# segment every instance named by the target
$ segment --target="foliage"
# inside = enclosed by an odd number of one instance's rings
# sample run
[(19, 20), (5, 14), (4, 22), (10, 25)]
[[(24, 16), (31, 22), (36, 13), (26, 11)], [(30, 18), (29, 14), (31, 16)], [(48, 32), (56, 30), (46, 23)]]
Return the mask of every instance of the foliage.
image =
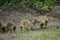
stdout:
[(43, 10), (41, 11), (46, 12), (52, 10), (54, 5), (54, 0), (0, 0), (0, 6), (2, 7), (9, 8), (13, 7), (17, 7), (28, 8), (26, 7), (31, 8), (35, 8), (35, 9), (40, 11)]

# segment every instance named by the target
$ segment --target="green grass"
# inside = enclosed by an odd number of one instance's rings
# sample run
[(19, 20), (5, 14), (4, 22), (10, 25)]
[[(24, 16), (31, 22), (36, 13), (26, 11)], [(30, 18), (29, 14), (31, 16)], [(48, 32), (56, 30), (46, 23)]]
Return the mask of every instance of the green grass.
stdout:
[(0, 38), (0, 40), (5, 40), (2, 38)]
[(21, 32), (20, 30), (16, 30), (16, 33), (13, 33), (9, 35), (15, 39), (13, 40), (60, 40), (60, 27), (58, 28), (57, 29), (55, 25), (54, 27), (51, 27), (38, 30), (31, 31), (29, 32), (30, 31), (26, 32), (28, 31), (23, 31)]
[(60, 28), (57, 29), (56, 27), (49, 27), (51, 28), (47, 28), (34, 31), (28, 32), (24, 32), (22, 33), (18, 31), (13, 35), (13, 34), (11, 35), (15, 37), (15, 40), (60, 40), (60, 30), (59, 32)]

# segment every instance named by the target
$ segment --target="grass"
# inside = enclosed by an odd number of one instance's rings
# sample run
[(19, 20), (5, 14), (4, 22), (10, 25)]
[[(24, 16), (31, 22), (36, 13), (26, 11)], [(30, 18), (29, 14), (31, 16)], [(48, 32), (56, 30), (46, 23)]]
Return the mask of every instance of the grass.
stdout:
[(2, 38), (0, 38), (0, 40), (5, 40)]
[(16, 30), (16, 33), (13, 33), (9, 35), (13, 38), (15, 39), (13, 40), (60, 40), (60, 27), (58, 28), (57, 29), (55, 25), (54, 27), (51, 27), (38, 30), (30, 31), (26, 32), (28, 31), (23, 31), (21, 32), (20, 30)]

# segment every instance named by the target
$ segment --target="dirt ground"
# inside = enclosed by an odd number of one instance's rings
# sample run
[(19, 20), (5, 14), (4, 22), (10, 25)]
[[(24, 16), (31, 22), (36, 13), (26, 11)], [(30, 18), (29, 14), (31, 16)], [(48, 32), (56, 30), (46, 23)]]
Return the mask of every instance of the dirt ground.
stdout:
[[(35, 18), (36, 18), (42, 15), (38, 14), (25, 13), (15, 12), (16, 11), (8, 12), (9, 11), (0, 13), (0, 22), (2, 22), (4, 26), (9, 22), (11, 22), (15, 24), (16, 26), (20, 26), (19, 25), (22, 19), (28, 18), (32, 18), (30, 19)], [(49, 20), (48, 25), (60, 25), (60, 20), (58, 18), (54, 18), (50, 16), (49, 18), (48, 16)]]

